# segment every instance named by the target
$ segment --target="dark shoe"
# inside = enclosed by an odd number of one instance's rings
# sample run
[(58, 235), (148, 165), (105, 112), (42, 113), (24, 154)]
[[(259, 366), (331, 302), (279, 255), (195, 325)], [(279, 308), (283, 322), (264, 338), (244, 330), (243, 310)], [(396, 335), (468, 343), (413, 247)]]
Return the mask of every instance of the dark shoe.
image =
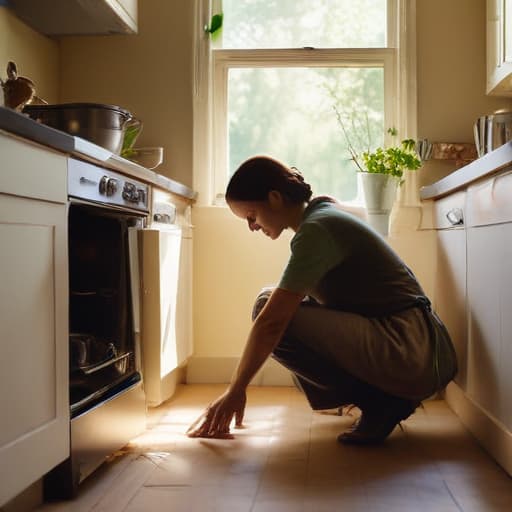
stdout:
[(363, 410), (359, 419), (345, 432), (339, 435), (337, 439), (339, 443), (348, 444), (362, 445), (377, 444), (383, 442), (400, 422), (410, 416), (415, 410), (420, 403), (404, 400), (398, 405), (385, 409), (379, 408)]

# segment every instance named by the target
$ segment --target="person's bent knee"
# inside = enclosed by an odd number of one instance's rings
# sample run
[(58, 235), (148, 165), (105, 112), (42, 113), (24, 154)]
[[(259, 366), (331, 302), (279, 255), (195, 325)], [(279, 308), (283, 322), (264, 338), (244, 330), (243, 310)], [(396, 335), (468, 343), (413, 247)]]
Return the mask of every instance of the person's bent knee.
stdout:
[(266, 287), (261, 290), (257, 297), (253, 307), (252, 314), (252, 320), (254, 321), (261, 311), (267, 302), (274, 289), (274, 288), (270, 287)]

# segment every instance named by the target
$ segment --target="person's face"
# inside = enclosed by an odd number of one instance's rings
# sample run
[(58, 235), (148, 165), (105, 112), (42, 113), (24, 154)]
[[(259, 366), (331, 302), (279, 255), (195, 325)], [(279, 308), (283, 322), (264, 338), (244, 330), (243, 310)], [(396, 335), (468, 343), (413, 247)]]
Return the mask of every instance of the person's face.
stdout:
[(264, 201), (235, 201), (237, 200), (228, 201), (228, 205), (233, 213), (238, 217), (247, 221), (248, 226), (251, 231), (256, 231), (260, 230), (267, 236), (273, 240), (277, 239), (284, 229), (288, 227), (286, 220), (284, 205), (281, 195), (275, 191), (270, 191), (268, 200)]

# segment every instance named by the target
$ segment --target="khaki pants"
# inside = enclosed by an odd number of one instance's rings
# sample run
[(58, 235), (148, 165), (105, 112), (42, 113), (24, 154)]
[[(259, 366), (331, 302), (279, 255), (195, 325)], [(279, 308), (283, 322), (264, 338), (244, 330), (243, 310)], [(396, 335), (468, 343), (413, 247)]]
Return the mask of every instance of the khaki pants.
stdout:
[[(413, 307), (387, 317), (368, 317), (348, 312), (330, 309), (310, 300), (305, 300), (291, 321), (280, 343), (272, 356), (291, 370), (297, 377), (314, 408), (334, 407), (346, 403), (357, 403), (346, 395), (379, 391), (392, 396), (417, 401), (427, 398), (445, 386), (454, 376), (457, 370), (455, 352), (448, 334), (443, 324), (428, 306)], [(265, 289), (258, 295), (253, 312), (254, 319), (270, 295), (272, 289)], [(311, 395), (314, 390), (318, 396)]]

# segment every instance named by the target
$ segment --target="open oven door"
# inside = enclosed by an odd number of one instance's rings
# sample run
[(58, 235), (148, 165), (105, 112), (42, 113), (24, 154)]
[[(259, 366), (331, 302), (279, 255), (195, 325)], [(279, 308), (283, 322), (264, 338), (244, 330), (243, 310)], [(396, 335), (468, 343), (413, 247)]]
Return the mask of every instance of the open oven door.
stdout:
[(149, 406), (156, 406), (171, 397), (175, 390), (178, 376), (177, 369), (186, 363), (191, 351), (190, 330), (183, 327), (191, 323), (187, 316), (189, 309), (183, 306), (190, 296), (190, 284), (184, 275), (183, 268), (187, 260), (187, 251), (190, 240), (185, 237), (181, 226), (177, 224), (162, 225), (154, 222), (151, 228), (142, 230), (142, 281), (143, 285), (142, 302), (142, 350), (143, 370), (146, 399)]

